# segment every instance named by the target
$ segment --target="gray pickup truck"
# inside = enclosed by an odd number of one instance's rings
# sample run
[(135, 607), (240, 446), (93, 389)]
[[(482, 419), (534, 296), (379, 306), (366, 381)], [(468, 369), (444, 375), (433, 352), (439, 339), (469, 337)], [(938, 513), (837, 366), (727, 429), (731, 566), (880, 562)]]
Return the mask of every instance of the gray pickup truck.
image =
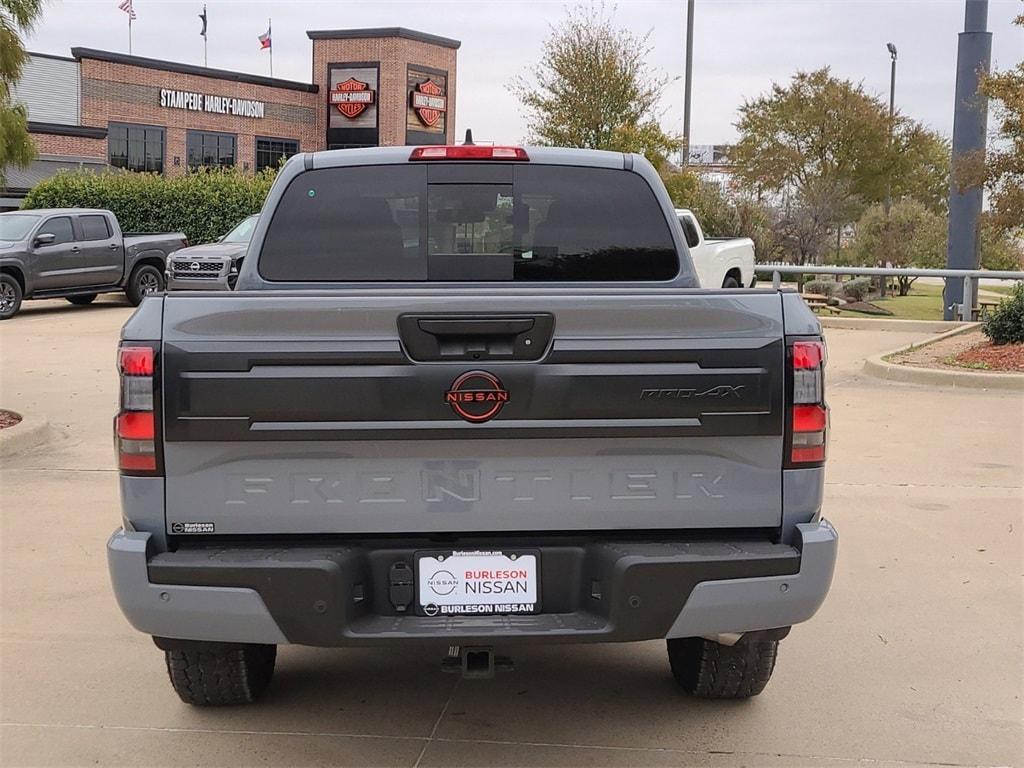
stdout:
[(821, 517), (828, 417), (824, 388), (825, 351), (819, 323), (795, 292), (700, 288), (670, 200), (655, 170), (639, 155), (567, 149), (453, 146), (332, 151), (295, 156), (282, 168), (260, 216), (234, 293), (173, 293), (147, 298), (124, 327), (119, 354), (121, 401), (115, 429), (124, 523), (108, 541), (108, 563), (117, 600), (128, 621), (164, 651), (172, 686), (185, 702), (200, 705), (243, 703), (256, 698), (270, 683), (278, 646), (432, 645), (466, 676), (488, 676), (515, 644), (666, 640), (671, 671), (681, 688), (697, 696), (739, 698), (759, 694), (773, 672), (779, 640), (817, 611), (830, 586), (837, 550), (836, 530)]
[(17, 313), (23, 299), (66, 298), (71, 304), (88, 305), (101, 293), (124, 291), (133, 305), (138, 305), (146, 294), (163, 290), (165, 265), (168, 255), (189, 244), (184, 233), (123, 233), (114, 214), (107, 210), (78, 208), (40, 209), (0, 213), (0, 320), (8, 319)]

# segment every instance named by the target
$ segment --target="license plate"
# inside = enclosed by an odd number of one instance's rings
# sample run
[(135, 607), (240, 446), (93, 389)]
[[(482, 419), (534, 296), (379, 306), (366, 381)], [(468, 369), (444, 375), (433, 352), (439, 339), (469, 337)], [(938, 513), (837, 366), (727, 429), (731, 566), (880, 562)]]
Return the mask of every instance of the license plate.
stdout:
[(505, 551), (418, 552), (416, 558), (417, 582), (417, 613), (428, 616), (458, 615), (532, 614), (540, 611), (539, 578), (539, 557), (537, 552)]

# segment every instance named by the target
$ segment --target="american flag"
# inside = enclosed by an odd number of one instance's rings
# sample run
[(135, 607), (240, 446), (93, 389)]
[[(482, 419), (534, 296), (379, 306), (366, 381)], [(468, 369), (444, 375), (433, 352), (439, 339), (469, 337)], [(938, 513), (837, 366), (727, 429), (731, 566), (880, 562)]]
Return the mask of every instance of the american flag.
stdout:
[(272, 48), (271, 31), (269, 26), (267, 32), (258, 36), (259, 41), (261, 50), (264, 49), (268, 49)]
[(129, 15), (129, 20), (135, 20), (137, 17), (135, 12), (133, 8), (133, 0), (125, 0), (119, 5), (119, 9), (125, 12)]

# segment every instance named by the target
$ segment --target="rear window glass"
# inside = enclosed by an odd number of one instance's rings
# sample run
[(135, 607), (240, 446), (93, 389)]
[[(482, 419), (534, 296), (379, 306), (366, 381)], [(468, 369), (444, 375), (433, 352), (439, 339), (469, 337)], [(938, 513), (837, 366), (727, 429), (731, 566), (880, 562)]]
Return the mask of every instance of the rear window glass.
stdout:
[(666, 219), (653, 192), (640, 175), (609, 169), (517, 164), (442, 165), (423, 163), (310, 170), (293, 179), (273, 214), (260, 254), (259, 273), (271, 281), (446, 281), (469, 280), (563, 281), (644, 281), (673, 279), (680, 266)]
[(86, 215), (79, 217), (82, 232), (82, 240), (102, 240), (107, 239), (111, 236), (107, 221), (105, 217), (101, 215)]

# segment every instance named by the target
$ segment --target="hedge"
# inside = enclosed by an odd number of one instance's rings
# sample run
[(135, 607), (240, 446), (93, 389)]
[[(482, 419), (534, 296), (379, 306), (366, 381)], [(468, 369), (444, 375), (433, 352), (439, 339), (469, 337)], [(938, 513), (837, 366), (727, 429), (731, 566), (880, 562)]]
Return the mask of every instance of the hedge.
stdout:
[(80, 207), (110, 209), (116, 216), (124, 232), (162, 232), (183, 231), (193, 244), (214, 241), (245, 217), (260, 210), (276, 174), (275, 170), (266, 170), (254, 175), (230, 169), (167, 177), (151, 173), (138, 173), (110, 170), (98, 173), (91, 171), (61, 172), (39, 183), (26, 195), (22, 209), (39, 208)]
[(872, 287), (872, 280), (867, 277), (858, 277), (843, 284), (843, 292), (846, 297), (855, 301), (863, 301), (871, 291)]
[(1024, 343), (1024, 283), (1018, 281), (1009, 297), (1003, 300), (996, 309), (985, 318), (983, 326), (984, 333), (996, 345), (1015, 343)]
[(817, 279), (804, 283), (804, 291), (808, 293), (823, 295), (827, 297), (831, 297), (837, 292), (839, 285), (836, 281), (829, 279)]

